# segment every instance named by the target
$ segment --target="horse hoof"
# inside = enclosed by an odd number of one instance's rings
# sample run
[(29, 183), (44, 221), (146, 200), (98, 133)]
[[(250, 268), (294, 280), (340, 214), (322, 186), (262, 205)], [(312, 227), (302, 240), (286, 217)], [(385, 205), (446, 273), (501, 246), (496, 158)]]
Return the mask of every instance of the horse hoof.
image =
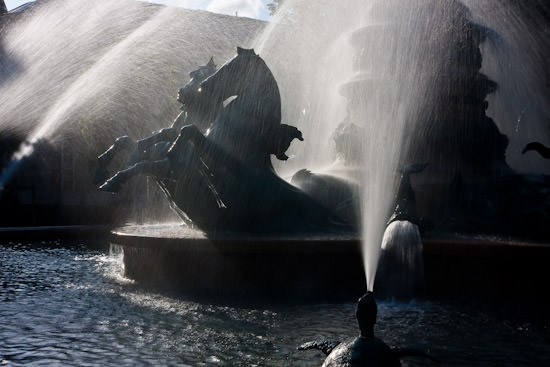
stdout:
[(100, 166), (98, 167), (97, 167), (93, 181), (94, 185), (96, 185), (100, 183), (105, 181), (110, 175), (108, 171), (105, 167)]
[(107, 192), (117, 193), (120, 189), (120, 184), (115, 182), (111, 180), (109, 180), (107, 181), (99, 187), (99, 190)]

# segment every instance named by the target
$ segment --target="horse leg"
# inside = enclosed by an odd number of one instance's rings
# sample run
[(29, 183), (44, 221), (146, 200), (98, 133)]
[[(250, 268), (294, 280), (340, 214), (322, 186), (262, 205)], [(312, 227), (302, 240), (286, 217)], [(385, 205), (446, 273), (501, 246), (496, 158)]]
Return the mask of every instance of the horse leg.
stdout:
[(167, 156), (174, 161), (180, 160), (185, 154), (185, 148), (188, 143), (192, 143), (196, 151), (210, 169), (215, 169), (216, 165), (222, 165), (227, 168), (234, 171), (242, 168), (239, 162), (234, 159), (224, 151), (205, 137), (199, 129), (194, 125), (187, 125), (182, 128), (178, 137), (168, 151)]
[(204, 145), (206, 140), (204, 136), (200, 131), (195, 125), (185, 125), (181, 130), (178, 136), (168, 151), (168, 157), (176, 161), (185, 153), (185, 147), (189, 141), (190, 142), (193, 143), (200, 153), (201, 152), (200, 145)]
[(170, 163), (168, 159), (161, 159), (163, 160), (151, 161), (144, 161), (136, 163), (131, 167), (120, 171), (99, 187), (100, 190), (110, 192), (118, 192), (123, 184), (132, 178), (137, 175), (143, 175), (152, 176), (158, 178), (168, 178), (170, 175)]
[(131, 155), (129, 160), (129, 164), (131, 165), (143, 160), (148, 159), (152, 159), (148, 157), (149, 150), (159, 142), (166, 141), (171, 143), (177, 138), (178, 134), (177, 129), (170, 127), (154, 132), (151, 136), (137, 141), (135, 150)]
[[(215, 168), (216, 164), (223, 164), (230, 161), (229, 156), (218, 147), (206, 138), (195, 125), (187, 125), (182, 128), (178, 137), (167, 152), (167, 158), (175, 162), (184, 161), (189, 152), (190, 147), (187, 143), (191, 143), (194, 151), (200, 161), (199, 166), (199, 171), (203, 178), (205, 183), (215, 199), (218, 207), (222, 209), (226, 207), (221, 198), (220, 194), (216, 188), (210, 177)], [(234, 168), (234, 165), (229, 166)]]
[(98, 158), (98, 164), (94, 178), (94, 185), (104, 181), (109, 175), (107, 168), (106, 168), (116, 155), (120, 152), (129, 149), (133, 148), (136, 144), (134, 140), (127, 136), (123, 136), (116, 139), (114, 143), (102, 154)]

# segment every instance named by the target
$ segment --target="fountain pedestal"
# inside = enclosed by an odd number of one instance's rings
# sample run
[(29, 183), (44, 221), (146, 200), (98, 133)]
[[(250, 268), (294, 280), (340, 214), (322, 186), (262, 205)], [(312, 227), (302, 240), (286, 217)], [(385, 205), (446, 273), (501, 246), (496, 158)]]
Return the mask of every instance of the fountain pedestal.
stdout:
[(338, 236), (270, 237), (225, 235), (210, 239), (201, 232), (174, 225), (158, 225), (154, 226), (129, 226), (113, 231), (111, 242), (122, 246), (124, 255), (124, 270), (126, 276), (145, 284), (166, 284), (198, 294), (253, 295), (274, 297), (285, 296), (304, 299), (313, 298), (341, 298), (356, 294), (357, 290), (364, 289), (365, 279), (360, 255), (360, 240), (354, 236)]
[[(297, 299), (347, 300), (363, 292), (366, 285), (361, 255), (359, 238), (353, 236), (263, 237), (226, 236), (222, 239), (209, 239), (203, 233), (177, 225), (154, 225), (150, 226), (128, 226), (111, 231), (111, 243), (122, 247), (125, 276), (141, 284), (172, 288), (199, 295), (247, 296), (265, 298), (287, 297)], [(488, 238), (449, 237), (423, 237), (424, 292), (415, 295), (439, 298), (508, 300), (524, 305), (550, 305), (550, 296), (544, 291), (550, 271), (546, 263), (550, 256), (550, 245)]]

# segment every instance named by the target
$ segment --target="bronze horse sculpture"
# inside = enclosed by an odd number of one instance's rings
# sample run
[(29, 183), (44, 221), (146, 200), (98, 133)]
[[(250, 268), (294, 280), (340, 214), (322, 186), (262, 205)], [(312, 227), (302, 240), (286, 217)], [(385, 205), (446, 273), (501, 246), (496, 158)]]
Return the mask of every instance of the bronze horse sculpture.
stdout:
[[(198, 112), (194, 115), (189, 113), (175, 141), (166, 140), (160, 153), (151, 159), (139, 161), (127, 169), (119, 172), (99, 188), (106, 191), (118, 191), (121, 185), (135, 175), (147, 175), (155, 177), (176, 212), (186, 221), (190, 221), (212, 237), (222, 233), (292, 234), (301, 233), (331, 233), (351, 230), (334, 212), (322, 206), (302, 191), (283, 180), (275, 173), (271, 161), (271, 154), (282, 161), (288, 159), (285, 153), (294, 139), (303, 140), (302, 134), (297, 128), (281, 123), (281, 100), (276, 80), (264, 61), (252, 50), (237, 48), (237, 55), (228, 61), (198, 85), (194, 84), (184, 97), (180, 90), (180, 102), (184, 102), (184, 107)], [(200, 124), (195, 123), (194, 118), (204, 122)]]
[[(178, 100), (182, 105), (182, 111), (176, 118), (171, 126), (154, 132), (149, 137), (136, 141), (127, 136), (118, 137), (112, 146), (98, 157), (98, 164), (94, 179), (94, 184), (103, 183), (110, 175), (107, 168), (116, 155), (123, 151), (131, 151), (127, 166), (132, 167), (139, 162), (144, 163), (158, 161), (166, 158), (166, 154), (171, 145), (179, 135), (180, 129), (190, 121), (204, 130), (208, 128), (210, 121), (218, 111), (214, 109), (208, 109), (202, 108), (195, 102), (197, 91), (201, 82), (216, 71), (216, 66), (212, 57), (207, 64), (189, 73), (191, 80), (178, 92)], [(114, 180), (101, 186), (101, 190), (115, 192), (119, 190), (122, 183), (139, 173), (139, 169), (145, 165), (143, 164), (119, 175), (120, 180)]]

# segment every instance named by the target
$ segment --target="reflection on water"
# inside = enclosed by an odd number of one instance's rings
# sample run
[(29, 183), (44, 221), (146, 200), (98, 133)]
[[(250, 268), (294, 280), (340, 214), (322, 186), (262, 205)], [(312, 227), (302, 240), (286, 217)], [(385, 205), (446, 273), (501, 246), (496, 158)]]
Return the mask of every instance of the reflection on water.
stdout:
[[(8, 366), (45, 365), (95, 366), (101, 365), (258, 366), (320, 366), (324, 357), (319, 352), (296, 352), (297, 345), (312, 339), (326, 338), (342, 340), (357, 333), (353, 315), (354, 303), (298, 305), (289, 303), (276, 305), (246, 304), (246, 299), (230, 306), (192, 300), (181, 295), (173, 296), (144, 289), (121, 276), (122, 261), (119, 254), (103, 250), (92, 250), (83, 245), (61, 246), (57, 243), (31, 244), (0, 244), (0, 361)], [(427, 351), (443, 361), (443, 365), (465, 366), (542, 365), (550, 359), (550, 338), (544, 326), (510, 320), (462, 307), (429, 302), (394, 303), (379, 303), (378, 335), (390, 345), (409, 346)], [(405, 366), (431, 365), (423, 360), (405, 360)]]

